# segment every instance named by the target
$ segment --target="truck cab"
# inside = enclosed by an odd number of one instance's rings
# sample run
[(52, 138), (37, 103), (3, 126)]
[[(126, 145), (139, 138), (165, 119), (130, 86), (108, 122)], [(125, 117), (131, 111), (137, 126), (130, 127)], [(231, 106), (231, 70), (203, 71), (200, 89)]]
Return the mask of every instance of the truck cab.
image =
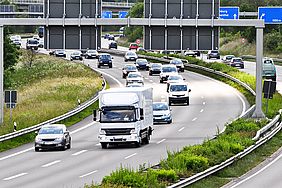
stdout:
[(262, 62), (263, 62), (262, 69), (262, 77), (268, 79), (273, 79), (271, 80), (276, 81), (276, 69), (272, 58), (264, 58)]
[[(123, 88), (113, 88), (103, 91), (99, 92), (99, 108), (98, 113), (100, 126), (98, 138), (100, 142), (103, 149), (107, 149), (108, 145), (129, 144), (133, 144), (137, 147), (140, 147), (142, 143), (148, 144), (153, 130), (153, 111), (152, 88), (148, 87), (140, 87), (130, 88), (127, 87)], [(96, 120), (95, 113), (94, 114), (94, 120)]]

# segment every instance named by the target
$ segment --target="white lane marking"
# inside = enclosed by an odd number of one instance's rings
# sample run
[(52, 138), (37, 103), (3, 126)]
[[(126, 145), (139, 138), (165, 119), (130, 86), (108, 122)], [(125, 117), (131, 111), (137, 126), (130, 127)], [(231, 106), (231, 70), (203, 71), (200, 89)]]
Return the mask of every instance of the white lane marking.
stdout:
[(118, 83), (120, 87), (124, 87), (122, 83), (114, 77), (113, 76), (106, 73), (98, 69), (92, 67), (93, 69), (94, 70), (102, 74), (103, 75), (107, 75), (108, 76)]
[(205, 109), (201, 109), (200, 113), (201, 111), (201, 114), (204, 110)]
[(157, 84), (155, 82), (152, 84)]
[(19, 155), (26, 152), (34, 149), (34, 147), (32, 147), (21, 151), (7, 156), (0, 158), (0, 161), (3, 160), (7, 159), (14, 156)]
[(202, 95), (201, 98), (204, 98)]
[(165, 141), (167, 139), (163, 139), (158, 142), (155, 144), (159, 144)]
[(82, 150), (78, 152), (77, 152), (71, 155), (74, 156), (75, 156), (83, 153), (87, 151), (88, 150)]
[(97, 172), (99, 170), (95, 170), (95, 171), (90, 172), (81, 176), (78, 177), (81, 178), (82, 178)]
[[(34, 150), (34, 147), (32, 147), (27, 149), (26, 149), (16, 153), (0, 158), (0, 161), (3, 160), (16, 156), (22, 154), (31, 150)], [(80, 128), (76, 130), (71, 132), (71, 134), (74, 134), (84, 129), (89, 127), (94, 124), (98, 122), (93, 122)]]
[(148, 80), (151, 82), (153, 82), (153, 80)]
[(71, 132), (71, 134), (73, 134), (82, 130), (91, 126), (97, 122), (92, 122), (90, 123), (89, 124), (82, 127)]
[(279, 155), (279, 156), (267, 165), (260, 170), (255, 173), (247, 178), (238, 183), (231, 187), (232, 188), (236, 187), (241, 184), (255, 176), (270, 166), (282, 157), (282, 154)]
[(184, 127), (183, 127), (177, 131), (179, 131), (179, 132), (183, 130), (184, 129), (186, 128)]
[(133, 154), (126, 157), (123, 159), (127, 159), (136, 155), (138, 153), (133, 153)]
[(100, 143), (99, 143), (94, 146), (100, 146), (102, 144)]
[(146, 80), (150, 79), (146, 77), (145, 77)]
[(9, 177), (8, 177), (2, 180), (6, 181), (16, 178), (20, 177), (27, 174), (28, 173), (20, 173), (20, 174)]
[(162, 99), (161, 102), (165, 102), (165, 99)]
[(191, 121), (194, 121), (198, 118), (195, 118)]
[(54, 161), (50, 163), (46, 164), (40, 167), (44, 168), (47, 167), (48, 167), (57, 163), (61, 162), (61, 160), (57, 160), (55, 161)]
[(165, 96), (161, 96), (161, 98), (165, 98)]

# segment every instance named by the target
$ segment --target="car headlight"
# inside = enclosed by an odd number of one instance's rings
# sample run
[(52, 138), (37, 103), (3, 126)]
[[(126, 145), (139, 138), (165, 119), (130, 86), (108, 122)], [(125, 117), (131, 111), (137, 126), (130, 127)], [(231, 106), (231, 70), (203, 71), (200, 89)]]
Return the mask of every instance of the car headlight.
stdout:
[(38, 137), (37, 138), (36, 136), (35, 141), (38, 142), (42, 141), (42, 139)]
[(124, 74), (127, 74), (127, 71), (123, 71)]

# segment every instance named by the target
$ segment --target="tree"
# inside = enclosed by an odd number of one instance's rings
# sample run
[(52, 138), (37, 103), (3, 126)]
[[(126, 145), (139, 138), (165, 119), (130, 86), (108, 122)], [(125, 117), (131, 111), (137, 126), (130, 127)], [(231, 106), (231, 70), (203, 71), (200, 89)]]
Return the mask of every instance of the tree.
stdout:
[(3, 60), (4, 60), (3, 64), (4, 72), (4, 88), (9, 87), (11, 84), (10, 76), (13, 71), (14, 73), (14, 69), (13, 67), (18, 63), (19, 57), (21, 54), (22, 53), (18, 51), (19, 49), (19, 47), (10, 40), (9, 35), (9, 31), (8, 26), (5, 26), (4, 29), (4, 36), (3, 40), (4, 44), (3, 43), (4, 51), (4, 55)]

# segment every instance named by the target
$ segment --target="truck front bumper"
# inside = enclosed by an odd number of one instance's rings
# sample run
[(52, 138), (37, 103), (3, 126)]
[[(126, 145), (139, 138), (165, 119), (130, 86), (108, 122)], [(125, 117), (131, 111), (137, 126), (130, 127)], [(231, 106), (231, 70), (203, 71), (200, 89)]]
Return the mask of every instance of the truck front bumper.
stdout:
[(134, 134), (130, 135), (117, 136), (113, 136), (99, 135), (98, 137), (100, 141), (100, 143), (126, 143), (139, 142), (139, 136), (138, 138), (137, 134)]

